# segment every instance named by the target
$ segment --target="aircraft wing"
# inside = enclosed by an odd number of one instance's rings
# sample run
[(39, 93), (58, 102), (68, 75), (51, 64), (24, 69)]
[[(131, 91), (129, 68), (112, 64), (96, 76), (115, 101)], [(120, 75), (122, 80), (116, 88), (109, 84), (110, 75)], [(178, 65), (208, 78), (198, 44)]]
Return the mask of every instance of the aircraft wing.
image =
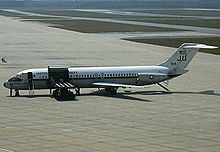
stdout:
[(119, 87), (134, 88), (145, 88), (145, 86), (130, 85), (125, 84), (121, 84), (106, 82), (97, 82), (93, 83), (93, 85), (103, 87)]

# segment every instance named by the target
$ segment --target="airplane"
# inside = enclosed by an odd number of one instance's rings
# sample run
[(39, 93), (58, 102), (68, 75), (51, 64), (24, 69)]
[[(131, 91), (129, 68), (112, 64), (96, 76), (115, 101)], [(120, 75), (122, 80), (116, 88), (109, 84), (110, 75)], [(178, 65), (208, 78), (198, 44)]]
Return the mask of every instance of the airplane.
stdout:
[[(143, 88), (148, 85), (157, 84), (165, 90), (169, 91), (169, 89), (161, 84), (161, 83), (184, 74), (189, 71), (186, 68), (198, 51), (200, 49), (213, 49), (218, 47), (203, 44), (189, 43), (182, 44), (168, 60), (161, 64), (156, 66), (130, 66), (108, 67), (70, 67), (52, 66), (48, 66), (48, 68), (32, 69), (28, 69), (20, 72), (15, 76), (4, 82), (3, 87), (10, 89), (10, 96), (12, 96), (12, 90), (15, 90), (15, 96), (19, 96), (19, 90), (29, 90), (29, 95), (33, 95), (35, 89), (50, 89), (50, 93), (57, 99), (61, 99), (66, 97), (73, 98), (77, 95), (80, 95), (80, 88), (104, 88), (107, 93), (116, 94), (119, 87), (126, 88)], [(76, 93), (71, 92), (70, 89), (75, 89)]]

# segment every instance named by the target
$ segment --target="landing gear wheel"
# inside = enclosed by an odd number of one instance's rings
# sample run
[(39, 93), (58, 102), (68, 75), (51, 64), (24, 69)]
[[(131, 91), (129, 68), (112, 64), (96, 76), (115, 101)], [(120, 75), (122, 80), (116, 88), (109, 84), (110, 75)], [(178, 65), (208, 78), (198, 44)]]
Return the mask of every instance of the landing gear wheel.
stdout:
[(53, 91), (52, 95), (55, 99), (58, 95), (59, 90), (57, 89)]
[(59, 101), (70, 100), (74, 100), (75, 99), (75, 95), (70, 90), (66, 89), (57, 89), (53, 91), (53, 97)]
[(117, 94), (117, 89), (111, 89), (110, 92), (112, 94)]
[(75, 91), (76, 91), (76, 95), (80, 95), (80, 88), (76, 88)]
[(111, 94), (117, 94), (117, 89), (119, 88), (112, 87), (110, 88), (105, 88), (105, 91), (110, 93)]
[(19, 91), (20, 90), (15, 90), (15, 96), (20, 96)]

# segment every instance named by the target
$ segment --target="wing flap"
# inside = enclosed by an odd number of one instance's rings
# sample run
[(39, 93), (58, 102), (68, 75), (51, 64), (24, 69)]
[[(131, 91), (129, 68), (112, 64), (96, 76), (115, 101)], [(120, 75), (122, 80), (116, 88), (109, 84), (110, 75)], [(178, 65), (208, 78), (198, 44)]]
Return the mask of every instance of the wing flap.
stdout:
[(97, 82), (93, 83), (93, 85), (103, 87), (119, 87), (134, 88), (145, 88), (145, 86), (130, 85), (124, 84), (111, 83), (107, 82)]

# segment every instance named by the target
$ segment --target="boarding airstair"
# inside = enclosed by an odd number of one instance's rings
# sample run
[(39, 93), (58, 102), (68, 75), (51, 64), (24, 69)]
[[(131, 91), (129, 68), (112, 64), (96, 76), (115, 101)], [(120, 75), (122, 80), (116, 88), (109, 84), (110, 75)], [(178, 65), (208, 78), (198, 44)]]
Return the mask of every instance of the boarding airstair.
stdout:
[(61, 82), (59, 83), (55, 83), (54, 86), (56, 88), (58, 88), (63, 89), (61, 88), (74, 89), (75, 87), (75, 86), (68, 82)]
[(48, 66), (49, 85), (50, 89), (50, 94), (52, 89), (56, 89), (53, 92), (53, 97), (54, 97), (59, 100), (66, 99), (72, 99), (76, 96), (69, 90), (75, 88), (74, 84), (70, 83), (69, 80), (69, 72), (68, 67), (54, 66)]

